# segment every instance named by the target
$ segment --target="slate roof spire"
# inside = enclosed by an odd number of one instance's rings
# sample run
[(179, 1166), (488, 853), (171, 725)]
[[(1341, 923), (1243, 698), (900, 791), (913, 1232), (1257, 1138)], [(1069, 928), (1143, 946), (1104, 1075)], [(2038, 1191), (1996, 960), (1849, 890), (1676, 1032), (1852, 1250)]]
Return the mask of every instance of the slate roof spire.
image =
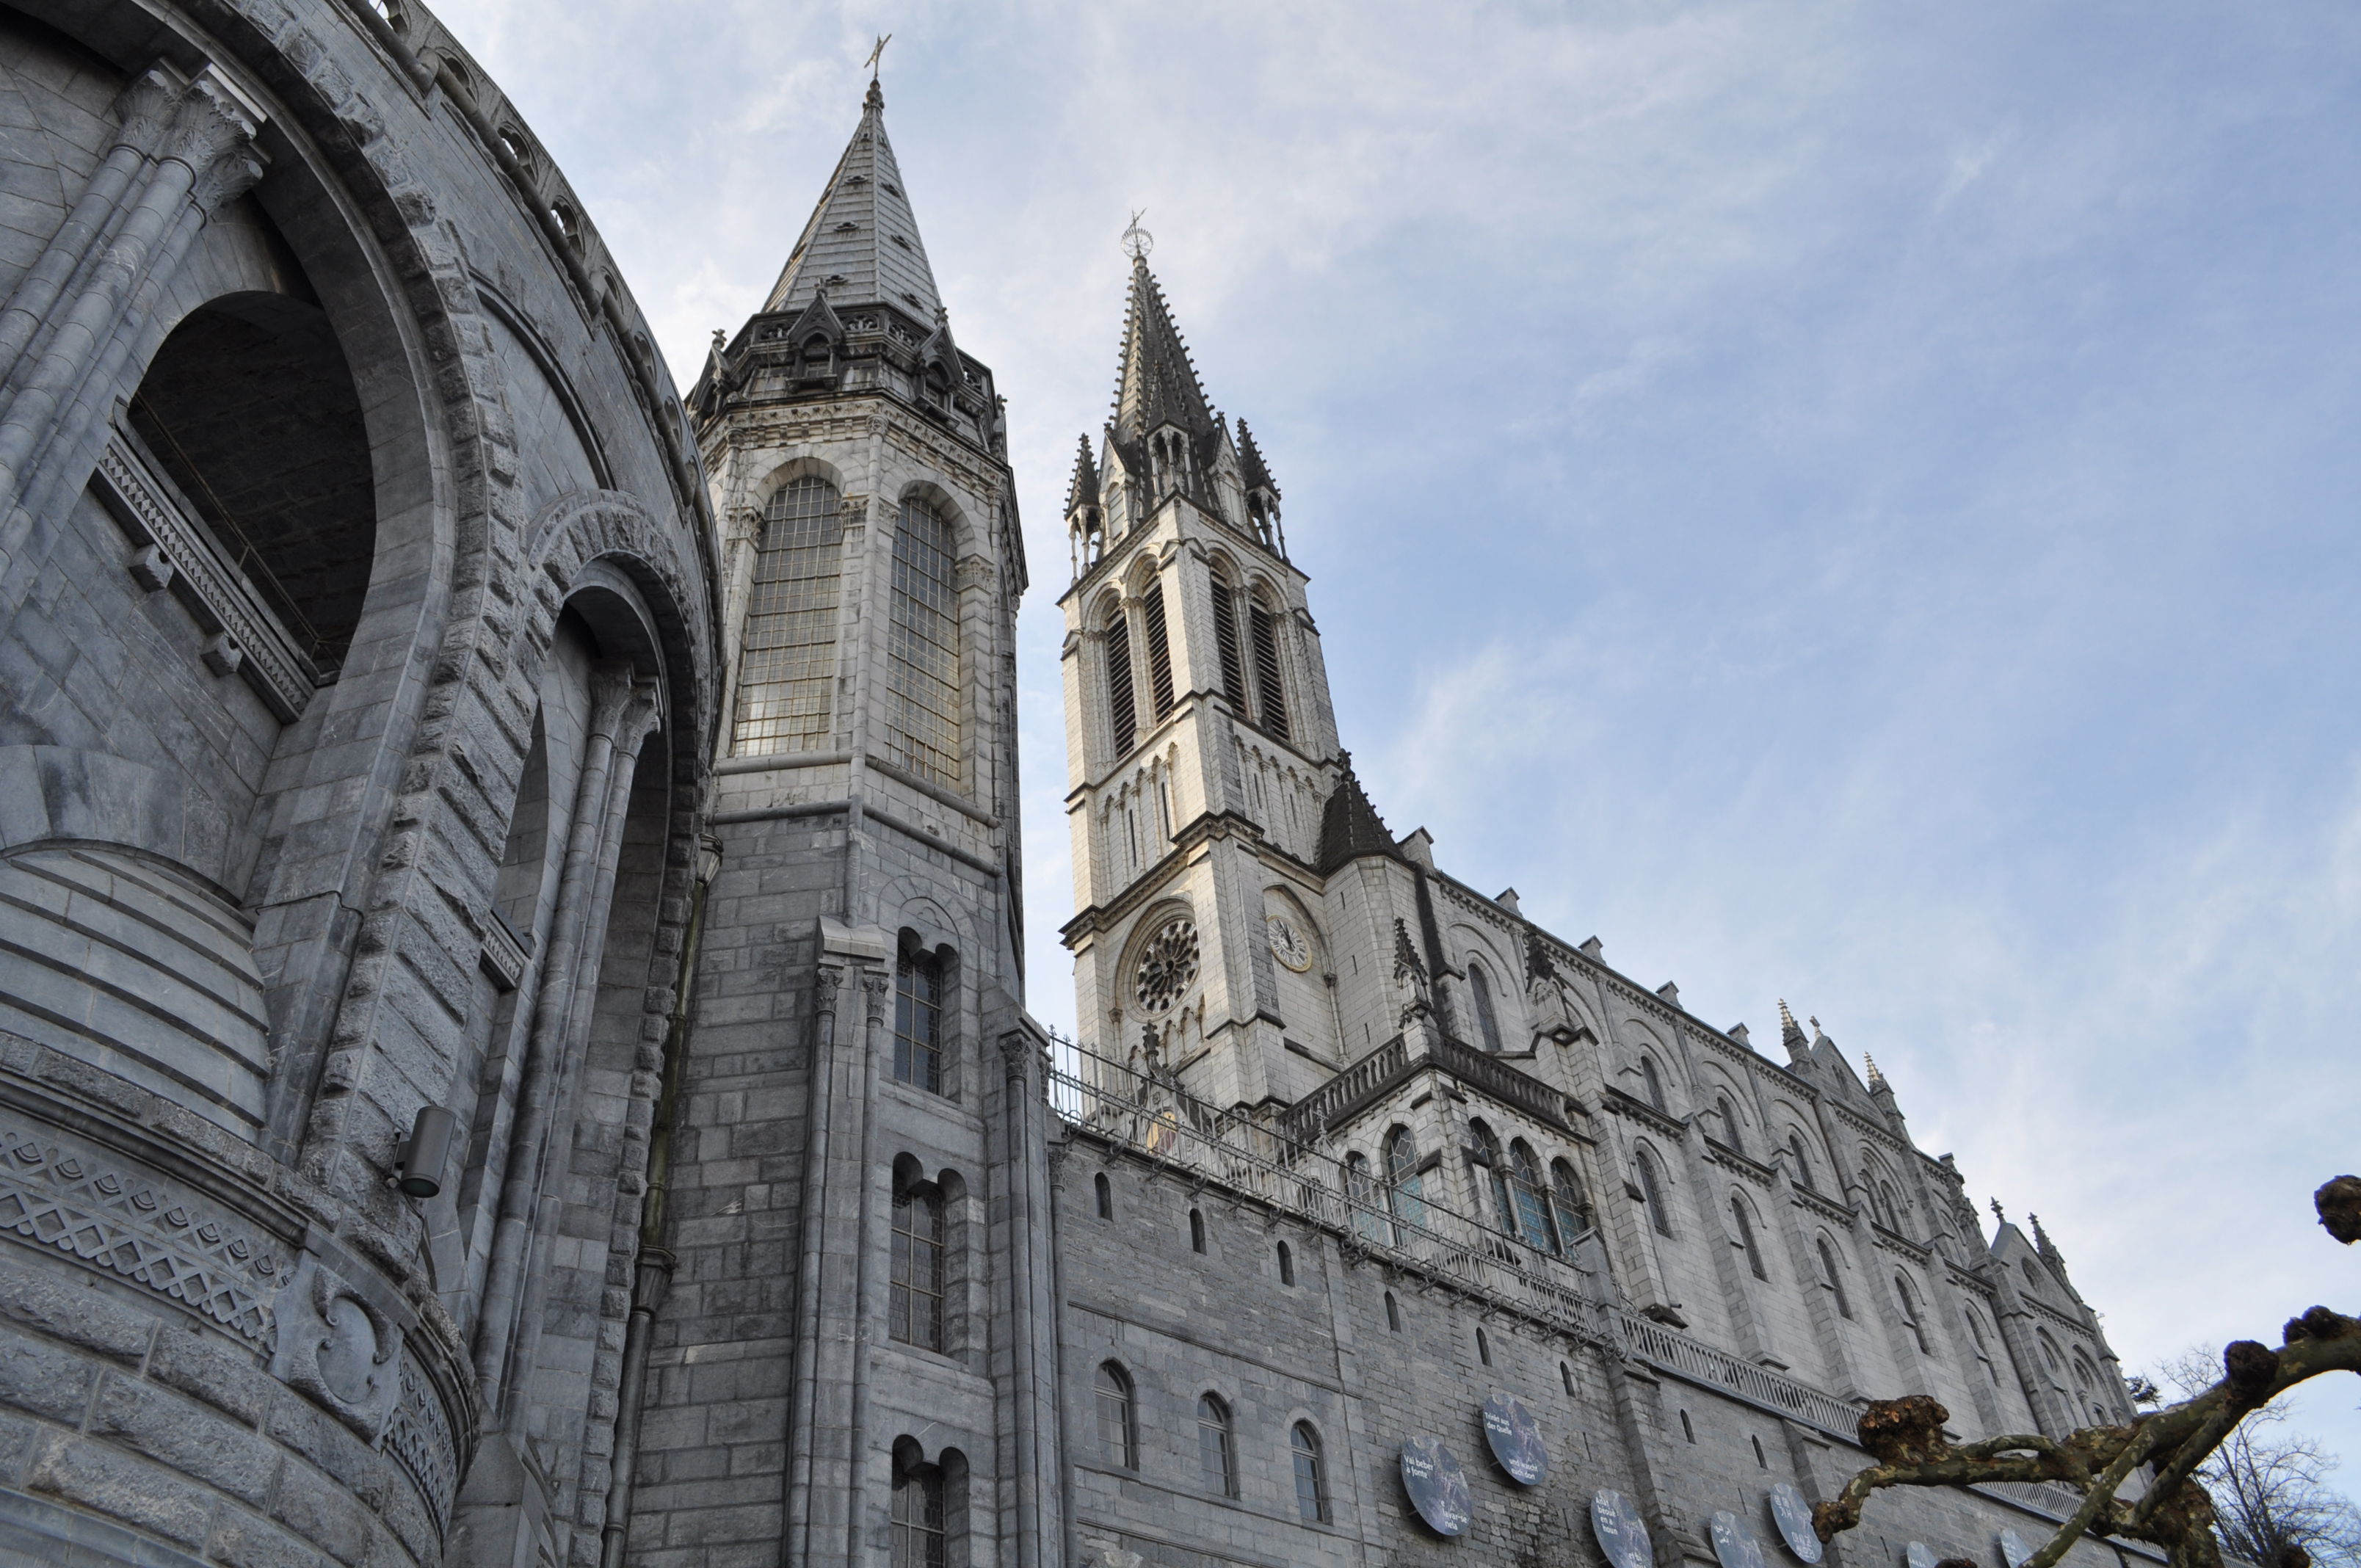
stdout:
[(1242, 480), (1247, 490), (1265, 489), (1275, 499), (1279, 498), (1280, 493), (1272, 477), (1245, 420), (1241, 418), (1238, 427), (1240, 442), (1240, 466)]
[(1135, 257), (1119, 366), (1114, 423), (1116, 435), (1125, 442), (1137, 442), (1167, 422), (1178, 425), (1207, 451), (1217, 432), (1217, 422), (1157, 282), (1142, 256)]
[(1090, 450), (1088, 437), (1080, 437), (1078, 455), (1066, 502), (1065, 515), (1071, 519), (1079, 509), (1098, 507), (1102, 492), (1101, 481)]
[(1376, 854), (1400, 861), (1402, 853), (1369, 801), (1352, 767), (1349, 752), (1340, 749), (1338, 755), (1342, 772), (1336, 786), (1324, 805), (1315, 866), (1323, 875), (1356, 859)]
[(860, 122), (763, 308), (765, 313), (799, 309), (823, 291), (840, 306), (886, 302), (929, 325), (938, 322), (941, 302), (883, 121), (884, 96), (874, 78), (868, 88)]

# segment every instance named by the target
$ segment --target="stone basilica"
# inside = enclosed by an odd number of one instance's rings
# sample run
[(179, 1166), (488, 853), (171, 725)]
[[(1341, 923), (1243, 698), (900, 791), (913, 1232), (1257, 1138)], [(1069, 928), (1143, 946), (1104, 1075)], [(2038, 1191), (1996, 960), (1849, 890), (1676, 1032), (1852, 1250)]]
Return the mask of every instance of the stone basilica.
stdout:
[[(2046, 1236), (1982, 1228), (1952, 1162), (1917, 1149), (1890, 1085), (1788, 1016), (1770, 1054), (1449, 875), (1423, 831), (1393, 834), (1351, 771), (1273, 473), (1246, 426), (1214, 411), (1144, 256), (1134, 259), (1114, 417), (1074, 463), (1063, 661), (1080, 1041), (1055, 1039), (1025, 1013), (1014, 628), (1028, 575), (994, 374), (953, 340), (873, 84), (777, 283), (682, 395), (581, 203), (500, 89), (415, 0), (10, 0), (0, 14), (0, 1565), (1106, 1568), (1472, 1563), (2014, 1568), (2063, 1512), (2039, 1487), (1881, 1497), (1862, 1529), (1823, 1550), (1794, 1519), (1863, 1463), (1853, 1425), (1866, 1399), (1929, 1391), (1962, 1435), (2063, 1431), (2130, 1414), (2120, 1368)], [(2084, 1541), (2081, 1568), (2127, 1568), (2128, 1550)]]

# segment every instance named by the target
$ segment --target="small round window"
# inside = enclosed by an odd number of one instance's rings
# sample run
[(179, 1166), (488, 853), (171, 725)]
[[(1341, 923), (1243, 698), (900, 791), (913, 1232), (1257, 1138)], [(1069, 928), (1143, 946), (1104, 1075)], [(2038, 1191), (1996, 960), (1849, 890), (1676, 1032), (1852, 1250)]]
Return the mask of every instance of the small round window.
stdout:
[(1138, 1004), (1145, 1013), (1153, 1014), (1164, 1012), (1178, 1003), (1196, 978), (1199, 969), (1199, 938), (1193, 920), (1184, 915), (1164, 922), (1148, 940), (1137, 961), (1134, 984)]

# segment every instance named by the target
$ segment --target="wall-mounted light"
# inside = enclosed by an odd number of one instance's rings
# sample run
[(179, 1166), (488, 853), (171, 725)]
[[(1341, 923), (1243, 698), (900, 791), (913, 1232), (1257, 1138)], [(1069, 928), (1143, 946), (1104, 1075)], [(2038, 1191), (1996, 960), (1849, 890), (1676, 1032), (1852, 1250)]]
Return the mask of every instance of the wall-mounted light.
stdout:
[(425, 1200), (440, 1194), (442, 1179), (456, 1135), (456, 1119), (453, 1113), (440, 1106), (427, 1105), (418, 1111), (410, 1137), (397, 1144), (394, 1150), (395, 1185), (403, 1195)]

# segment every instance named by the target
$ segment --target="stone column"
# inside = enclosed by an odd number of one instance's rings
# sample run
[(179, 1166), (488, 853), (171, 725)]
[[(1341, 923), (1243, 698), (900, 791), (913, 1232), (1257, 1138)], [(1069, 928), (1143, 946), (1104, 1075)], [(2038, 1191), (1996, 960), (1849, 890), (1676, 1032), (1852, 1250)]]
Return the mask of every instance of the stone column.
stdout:
[(1002, 1102), (987, 1128), (999, 1146), (994, 1150), (998, 1235), (992, 1249), (1005, 1280), (1007, 1365), (999, 1409), (1005, 1419), (998, 1442), (1010, 1459), (1000, 1479), (1002, 1536), (1013, 1541), (1015, 1568), (1053, 1568), (1060, 1559), (1061, 1498), (1051, 1489), (1062, 1475), (1058, 1432), (1050, 1226), (1045, 1102), (1038, 1067), (1045, 1047), (1028, 1028), (1018, 1026), (1001, 1033)]

